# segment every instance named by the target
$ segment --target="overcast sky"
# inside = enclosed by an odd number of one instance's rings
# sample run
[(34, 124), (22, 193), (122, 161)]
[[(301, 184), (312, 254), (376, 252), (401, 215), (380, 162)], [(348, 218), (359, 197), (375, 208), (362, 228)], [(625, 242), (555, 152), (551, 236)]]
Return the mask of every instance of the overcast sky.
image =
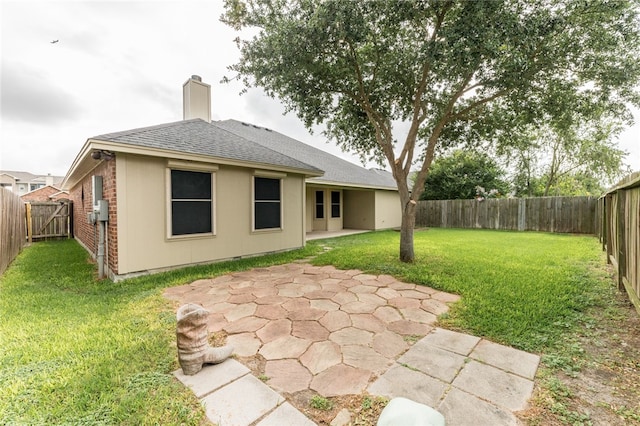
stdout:
[[(212, 120), (231, 118), (270, 128), (355, 162), (357, 157), (343, 154), (317, 132), (312, 136), (292, 113), (284, 117), (281, 103), (266, 97), (260, 89), (250, 89), (245, 95), (238, 95), (242, 88), (239, 83), (223, 84), (219, 81), (227, 74), (226, 67), (237, 60), (238, 52), (233, 40), (237, 35), (218, 20), (222, 10), (222, 0), (205, 2), (189, 1), (60, 1), (0, 0), (1, 54), (0, 169), (64, 176), (81, 147), (90, 136), (181, 120), (182, 116), (182, 84), (193, 74), (200, 75), (204, 81), (212, 86)], [(630, 153), (626, 161), (635, 170), (640, 170), (640, 123), (624, 132), (619, 146)], [(640, 112), (635, 119), (640, 122)]]

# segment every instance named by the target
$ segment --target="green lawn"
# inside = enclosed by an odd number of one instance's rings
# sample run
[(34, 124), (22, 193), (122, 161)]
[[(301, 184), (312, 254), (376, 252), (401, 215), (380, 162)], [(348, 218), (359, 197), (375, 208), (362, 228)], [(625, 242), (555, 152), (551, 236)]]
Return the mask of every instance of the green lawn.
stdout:
[(604, 303), (612, 282), (602, 280), (602, 273), (597, 271), (605, 262), (599, 243), (595, 237), (542, 233), (523, 233), (486, 230), (436, 229), (415, 231), (414, 238), (416, 260), (412, 265), (398, 262), (399, 233), (392, 231), (371, 233), (328, 240), (324, 240), (324, 244), (335, 248), (317, 257), (316, 264), (328, 264), (347, 269), (354, 268), (374, 273), (388, 273), (407, 281), (462, 295), (462, 300), (440, 321), (447, 327), (456, 328), (528, 351), (539, 352), (557, 343), (563, 332), (581, 318), (580, 312), (595, 304)]
[(173, 379), (171, 372), (178, 368), (175, 344), (175, 308), (160, 295), (164, 288), (200, 278), (248, 268), (286, 262), (312, 254), (314, 247), (294, 252), (214, 265), (195, 267), (117, 283), (95, 281), (95, 266), (89, 263), (86, 251), (74, 241), (36, 243), (22, 252), (0, 279), (0, 424), (50, 425), (55, 424), (84, 425), (117, 424), (131, 425), (154, 424), (202, 424), (205, 413), (190, 391)]
[[(89, 263), (87, 253), (74, 241), (42, 242), (25, 249), (0, 279), (0, 424), (200, 424), (205, 417), (195, 397), (172, 378), (171, 372), (177, 368), (174, 307), (160, 295), (164, 288), (236, 270), (287, 262), (318, 253), (315, 263), (395, 275), (406, 280), (461, 294), (463, 298), (446, 317), (441, 318), (442, 324), (534, 352), (544, 351), (562, 343), (563, 335), (581, 320), (581, 313), (590, 306), (603, 305), (611, 285), (594, 266), (605, 262), (595, 237), (489, 231), (432, 229), (415, 233), (416, 263), (408, 265), (397, 261), (399, 234), (393, 231), (370, 233), (309, 243), (304, 250), (206, 266), (200, 266), (116, 283), (95, 281), (95, 266)], [(331, 246), (333, 250), (321, 253), (324, 246)]]

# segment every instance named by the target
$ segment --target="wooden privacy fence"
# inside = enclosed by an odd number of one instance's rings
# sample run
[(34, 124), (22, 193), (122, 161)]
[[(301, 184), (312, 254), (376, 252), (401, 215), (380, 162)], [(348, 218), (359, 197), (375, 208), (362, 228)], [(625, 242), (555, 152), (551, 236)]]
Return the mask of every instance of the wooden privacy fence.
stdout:
[(597, 199), (593, 197), (539, 197), (535, 198), (490, 199), (480, 200), (436, 200), (420, 201), (417, 206), (416, 221), (416, 226), (452, 228), (473, 228), (526, 231), (539, 231), (563, 233), (574, 233), (595, 234), (596, 212)]
[(25, 221), (25, 205), (19, 196), (4, 188), (0, 187), (0, 275), (4, 272), (13, 259), (19, 254), (25, 243), (26, 238)]
[(72, 217), (73, 211), (71, 202), (66, 200), (55, 202), (33, 202), (27, 203), (26, 208), (27, 237), (29, 241), (41, 239), (60, 238), (72, 238)]
[(640, 315), (640, 268), (639, 264), (640, 250), (640, 171), (631, 175), (598, 200), (598, 235), (607, 254), (607, 261), (613, 265), (616, 271), (619, 289), (625, 290)]

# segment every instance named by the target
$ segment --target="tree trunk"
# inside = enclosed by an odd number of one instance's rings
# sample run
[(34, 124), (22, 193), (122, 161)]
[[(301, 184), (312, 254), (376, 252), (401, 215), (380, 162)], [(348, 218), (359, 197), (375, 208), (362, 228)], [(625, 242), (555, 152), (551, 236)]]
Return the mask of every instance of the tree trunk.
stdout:
[(414, 232), (416, 212), (416, 203), (414, 200), (410, 200), (404, 204), (402, 215), (400, 238), (400, 262), (411, 263), (415, 260), (414, 245)]

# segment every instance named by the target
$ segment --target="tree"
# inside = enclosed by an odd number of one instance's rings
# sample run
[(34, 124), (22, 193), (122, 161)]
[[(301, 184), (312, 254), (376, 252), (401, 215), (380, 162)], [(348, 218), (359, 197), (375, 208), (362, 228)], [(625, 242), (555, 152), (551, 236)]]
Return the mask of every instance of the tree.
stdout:
[(515, 159), (514, 163), (519, 173), (516, 177), (520, 184), (519, 194), (548, 196), (552, 194), (557, 195), (592, 195), (608, 183), (611, 183), (625, 174), (623, 163), (626, 153), (615, 146), (614, 139), (621, 132), (623, 123), (615, 117), (604, 117), (596, 112), (587, 111), (580, 114), (573, 110), (571, 125), (556, 128), (552, 119), (548, 124), (536, 128), (530, 127), (524, 130), (519, 137), (526, 141), (507, 148)]
[(545, 190), (547, 186), (548, 178), (546, 175), (536, 176), (528, 176), (524, 173), (520, 173), (515, 176), (513, 184), (514, 189), (513, 193), (517, 197), (567, 196), (598, 196), (604, 193), (608, 185), (590, 175), (586, 175), (580, 172), (560, 176), (545, 194)]
[(503, 196), (509, 192), (509, 185), (503, 178), (505, 173), (492, 158), (483, 153), (461, 150), (455, 150), (451, 155), (438, 158), (433, 163), (426, 178), (424, 191), (419, 199), (426, 200), (471, 199), (476, 198), (478, 185), (488, 191), (495, 190)]
[[(495, 143), (508, 140), (509, 134), (528, 123), (538, 123), (547, 116), (555, 116), (575, 106), (606, 108), (629, 114), (624, 102), (639, 100), (634, 89), (639, 77), (638, 9), (633, 0), (481, 0), (467, 1), (445, 0), (367, 1), (260, 0), (225, 0), (224, 22), (237, 29), (252, 28), (255, 35), (246, 40), (237, 39), (241, 59), (228, 68), (249, 87), (258, 86), (283, 102), (286, 112), (294, 111), (310, 130), (314, 124), (325, 124), (325, 135), (344, 149), (358, 153), (361, 157), (387, 163), (397, 183), (402, 212), (400, 261), (414, 261), (413, 235), (416, 207), (437, 149), (459, 144), (460, 139), (473, 146), (487, 139)], [(412, 185), (408, 178), (413, 169), (418, 169)]]

